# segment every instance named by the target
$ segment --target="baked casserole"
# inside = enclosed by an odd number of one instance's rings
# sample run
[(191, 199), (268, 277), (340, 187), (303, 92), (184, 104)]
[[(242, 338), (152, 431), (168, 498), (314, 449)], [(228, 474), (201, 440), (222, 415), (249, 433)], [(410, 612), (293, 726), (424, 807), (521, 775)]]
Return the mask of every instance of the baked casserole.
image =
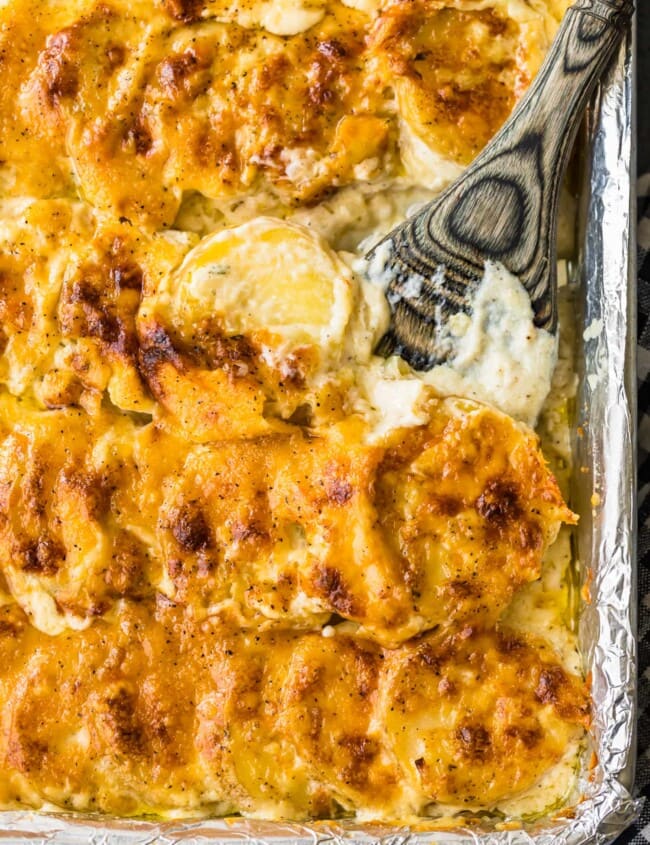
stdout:
[(250, 815), (265, 818), (356, 818), (403, 821), (491, 812), (508, 820), (534, 817), (571, 800), (589, 719), (589, 698), (574, 637), (575, 591), (569, 528), (577, 519), (564, 501), (571, 468), (567, 440), (572, 394), (571, 343), (534, 327), (531, 305), (520, 283), (497, 267), (487, 272), (475, 314), (465, 320), (463, 361), (418, 375), (402, 361), (372, 354), (388, 318), (383, 289), (369, 281), (361, 256), (398, 221), (456, 177), (501, 125), (534, 77), (567, 5), (564, 0), (4, 0), (0, 5), (0, 624), (0, 805), (138, 816)]

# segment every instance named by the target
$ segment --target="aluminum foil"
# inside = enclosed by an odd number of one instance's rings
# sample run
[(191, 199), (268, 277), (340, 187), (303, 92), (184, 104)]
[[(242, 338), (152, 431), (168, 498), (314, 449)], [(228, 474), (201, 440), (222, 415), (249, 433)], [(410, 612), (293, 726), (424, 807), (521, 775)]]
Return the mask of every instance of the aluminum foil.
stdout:
[(635, 460), (635, 310), (633, 182), (634, 167), (633, 130), (634, 38), (631, 34), (602, 85), (590, 114), (586, 149), (592, 151), (585, 170), (581, 256), (572, 271), (580, 309), (577, 315), (580, 387), (578, 395), (573, 507), (582, 515), (575, 545), (576, 556), (591, 593), (580, 618), (580, 641), (592, 684), (594, 716), (592, 745), (584, 756), (579, 802), (574, 810), (512, 830), (499, 830), (495, 821), (474, 821), (466, 827), (448, 831), (344, 823), (293, 824), (234, 819), (155, 823), (27, 812), (0, 812), (0, 842), (115, 843), (134, 845), (243, 842), (256, 845), (374, 843), (385, 845), (566, 845), (606, 845), (633, 821), (639, 808), (631, 793), (634, 767), (636, 701)]

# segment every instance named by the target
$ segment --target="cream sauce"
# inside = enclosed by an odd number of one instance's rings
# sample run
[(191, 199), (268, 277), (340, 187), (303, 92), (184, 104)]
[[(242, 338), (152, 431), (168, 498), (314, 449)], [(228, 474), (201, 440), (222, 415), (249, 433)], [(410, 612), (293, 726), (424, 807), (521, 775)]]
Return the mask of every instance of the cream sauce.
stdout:
[[(461, 396), (486, 402), (522, 422), (534, 427), (551, 386), (551, 382), (557, 359), (557, 339), (550, 333), (535, 326), (529, 297), (521, 282), (501, 265), (488, 262), (482, 280), (475, 293), (471, 314), (459, 313), (452, 317), (441, 332), (441, 341), (452, 352), (446, 362), (423, 372), (410, 371), (409, 376), (431, 386), (440, 394)], [(390, 258), (390, 240), (380, 246), (370, 264), (365, 265), (368, 278), (383, 288), (391, 278), (386, 266)], [(405, 296), (418, 297), (423, 280), (413, 276), (404, 290)], [(365, 269), (361, 263), (357, 269)]]

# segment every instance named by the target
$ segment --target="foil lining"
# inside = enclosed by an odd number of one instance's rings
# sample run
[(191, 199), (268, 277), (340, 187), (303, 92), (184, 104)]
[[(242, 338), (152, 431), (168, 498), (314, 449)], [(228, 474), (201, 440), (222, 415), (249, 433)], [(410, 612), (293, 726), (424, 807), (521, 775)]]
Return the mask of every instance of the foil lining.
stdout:
[(576, 467), (572, 504), (582, 517), (575, 539), (576, 556), (590, 593), (580, 619), (580, 642), (592, 683), (594, 718), (592, 745), (584, 754), (578, 805), (572, 810), (513, 829), (500, 829), (496, 821), (469, 819), (466, 827), (437, 831), (424, 823), (415, 827), (392, 827), (350, 822), (297, 824), (238, 819), (157, 822), (117, 820), (31, 812), (0, 812), (0, 843), (48, 842), (72, 844), (160, 845), (245, 842), (249, 845), (337, 845), (345, 843), (377, 843), (381, 845), (542, 845), (604, 845), (613, 841), (635, 818), (640, 807), (631, 794), (634, 767), (636, 703), (635, 452), (635, 310), (633, 182), (633, 127), (634, 38), (631, 34), (602, 85), (590, 117), (587, 148), (592, 151), (585, 178), (582, 251), (572, 274), (580, 306), (577, 314), (580, 387), (577, 403)]

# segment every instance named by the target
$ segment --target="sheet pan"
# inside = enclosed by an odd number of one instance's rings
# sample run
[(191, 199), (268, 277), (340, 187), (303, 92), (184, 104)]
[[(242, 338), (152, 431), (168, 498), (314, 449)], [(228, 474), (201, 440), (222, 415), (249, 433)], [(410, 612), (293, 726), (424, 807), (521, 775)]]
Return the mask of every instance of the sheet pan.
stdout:
[(592, 745), (584, 755), (580, 786), (582, 799), (575, 809), (513, 829), (501, 829), (495, 820), (473, 820), (455, 831), (372, 826), (355, 823), (281, 824), (242, 819), (155, 823), (14, 812), (0, 813), (0, 842), (113, 843), (230, 843), (235, 841), (263, 845), (378, 842), (382, 845), (570, 845), (610, 843), (634, 818), (639, 806), (631, 796), (634, 769), (636, 657), (635, 502), (635, 319), (636, 299), (634, 265), (634, 36), (632, 32), (603, 83), (589, 115), (583, 199), (580, 215), (581, 249), (571, 273), (571, 283), (576, 286), (578, 306), (579, 387), (574, 452), (576, 460), (572, 505), (582, 516), (575, 538), (576, 557), (591, 594), (580, 617), (580, 640), (592, 685), (594, 720)]

